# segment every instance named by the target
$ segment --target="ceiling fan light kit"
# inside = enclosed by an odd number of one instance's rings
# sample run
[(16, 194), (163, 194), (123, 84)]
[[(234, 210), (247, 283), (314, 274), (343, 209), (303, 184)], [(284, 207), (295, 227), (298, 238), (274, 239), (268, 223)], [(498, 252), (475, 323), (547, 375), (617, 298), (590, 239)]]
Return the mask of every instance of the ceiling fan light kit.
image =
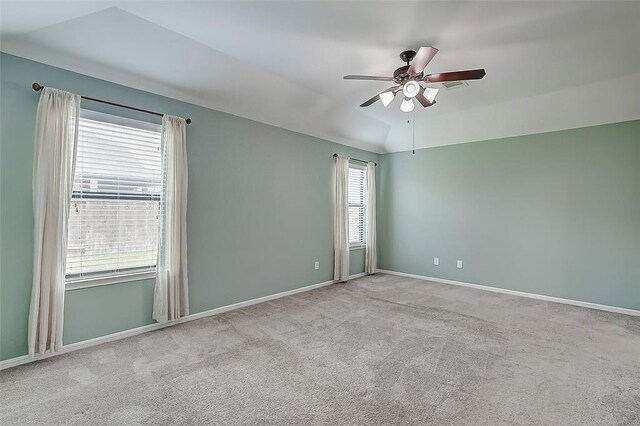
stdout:
[(388, 91), (380, 93), (379, 97), (384, 106), (386, 107), (392, 102), (395, 97), (395, 93), (392, 91)]
[(400, 109), (404, 112), (411, 112), (414, 108), (414, 104), (411, 98), (405, 97), (400, 107)]
[(423, 95), (429, 102), (434, 103), (437, 95), (439, 91), (439, 89), (433, 88), (425, 88), (424, 91)]
[(392, 77), (359, 75), (346, 75), (343, 79), (353, 80), (392, 81), (397, 84), (359, 105), (366, 108), (380, 99), (386, 108), (393, 100), (397, 92), (402, 90), (404, 97), (400, 109), (404, 112), (410, 112), (415, 108), (412, 98), (416, 98), (424, 108), (434, 105), (439, 89), (425, 86), (429, 83), (438, 83), (482, 79), (486, 74), (484, 69), (480, 69), (430, 74), (424, 74), (425, 68), (437, 53), (438, 49), (431, 46), (421, 47), (417, 51), (407, 50), (402, 52), (399, 57), (407, 64), (396, 69)]

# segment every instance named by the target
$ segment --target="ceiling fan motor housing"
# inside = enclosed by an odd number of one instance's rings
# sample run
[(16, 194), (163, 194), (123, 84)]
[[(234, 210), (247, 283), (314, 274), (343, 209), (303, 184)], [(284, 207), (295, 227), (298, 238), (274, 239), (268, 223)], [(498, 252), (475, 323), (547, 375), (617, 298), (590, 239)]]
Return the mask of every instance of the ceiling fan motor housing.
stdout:
[(398, 82), (401, 81), (409, 76), (407, 72), (409, 65), (405, 65), (396, 69), (393, 74), (394, 81)]
[(398, 68), (394, 71), (393, 76), (394, 81), (398, 84), (403, 84), (413, 76), (408, 73), (411, 61), (413, 60), (417, 53), (415, 50), (406, 50), (401, 52), (399, 56), (407, 65)]

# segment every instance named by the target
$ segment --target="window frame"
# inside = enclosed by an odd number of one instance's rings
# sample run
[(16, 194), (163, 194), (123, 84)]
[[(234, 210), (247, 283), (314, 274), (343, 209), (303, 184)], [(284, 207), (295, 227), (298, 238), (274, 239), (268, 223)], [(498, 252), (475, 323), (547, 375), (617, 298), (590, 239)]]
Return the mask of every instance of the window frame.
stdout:
[(144, 280), (155, 279), (157, 275), (156, 270), (152, 271), (142, 272), (96, 277), (90, 277), (69, 281), (65, 280), (65, 290), (68, 291), (93, 287), (139, 281)]
[(362, 234), (362, 241), (354, 242), (353, 243), (349, 241), (349, 250), (355, 250), (362, 249), (366, 248), (367, 237), (366, 232), (366, 220), (368, 208), (367, 203), (367, 169), (366, 165), (359, 162), (349, 161), (349, 169), (355, 169), (359, 170), (364, 171), (363, 194), (363, 199), (362, 204), (358, 203), (350, 203), (348, 199), (348, 209), (351, 207), (361, 207), (363, 210), (363, 216), (362, 221), (363, 225)]
[[(157, 275), (155, 264), (143, 268), (130, 268), (130, 270), (108, 270), (96, 272), (95, 275), (76, 278), (68, 275), (65, 270), (65, 291), (69, 291), (86, 288), (144, 280), (155, 279)], [(161, 124), (138, 120), (81, 108), (79, 117), (97, 121), (144, 130), (158, 132), (161, 136)], [(155, 194), (137, 196), (131, 195), (120, 196), (120, 199), (125, 200), (156, 201), (160, 202), (160, 195)], [(88, 193), (83, 193), (83, 199), (88, 200), (92, 200), (111, 199), (105, 192), (92, 194)], [(79, 193), (73, 190), (71, 201), (73, 203), (73, 196)]]

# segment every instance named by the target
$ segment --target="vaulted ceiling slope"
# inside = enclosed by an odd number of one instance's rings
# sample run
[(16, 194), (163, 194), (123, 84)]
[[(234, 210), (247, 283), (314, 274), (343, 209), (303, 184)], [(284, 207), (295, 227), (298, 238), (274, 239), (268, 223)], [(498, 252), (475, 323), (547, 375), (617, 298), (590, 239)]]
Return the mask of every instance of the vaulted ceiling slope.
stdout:
[[(0, 49), (5, 52), (325, 139), (378, 152), (410, 150), (412, 130), (406, 119), (415, 119), (417, 148), (557, 130), (640, 118), (640, 2), (599, 1), (431, 2), (151, 2), (23, 2), (0, 2)], [(406, 49), (432, 44), (441, 50), (426, 69), (429, 73), (462, 69), (485, 68), (488, 76), (463, 88), (440, 91), (436, 106), (406, 114), (399, 111), (397, 102), (386, 108), (379, 102), (366, 109), (358, 105), (389, 86), (387, 82), (342, 80), (344, 74), (389, 75), (402, 64), (397, 54)]]

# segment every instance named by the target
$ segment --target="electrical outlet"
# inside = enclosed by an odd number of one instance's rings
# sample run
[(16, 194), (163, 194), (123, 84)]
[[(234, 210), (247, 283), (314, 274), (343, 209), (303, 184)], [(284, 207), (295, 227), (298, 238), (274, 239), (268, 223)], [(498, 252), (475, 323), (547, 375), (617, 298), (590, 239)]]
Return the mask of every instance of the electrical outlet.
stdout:
[(457, 260), (457, 268), (459, 269), (463, 269), (463, 261), (461, 260)]
[(439, 266), (439, 259), (438, 257), (434, 257), (433, 259), (433, 263), (435, 266)]
[(314, 265), (314, 269), (317, 270), (319, 270), (319, 261), (315, 261)]

